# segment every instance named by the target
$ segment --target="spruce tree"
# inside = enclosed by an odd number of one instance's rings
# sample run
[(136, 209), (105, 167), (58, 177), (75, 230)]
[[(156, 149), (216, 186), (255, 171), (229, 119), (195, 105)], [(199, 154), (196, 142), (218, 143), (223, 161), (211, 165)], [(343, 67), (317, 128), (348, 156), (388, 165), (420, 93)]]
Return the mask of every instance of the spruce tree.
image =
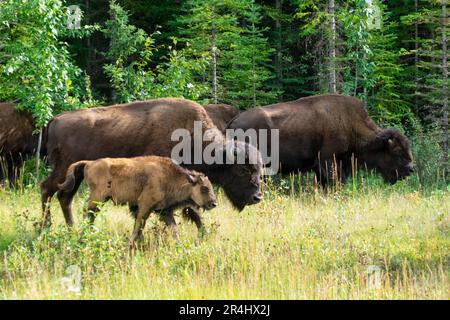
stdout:
[(266, 84), (274, 78), (268, 68), (270, 57), (274, 50), (268, 46), (268, 40), (263, 33), (265, 30), (259, 27), (262, 19), (259, 6), (255, 4), (253, 0), (241, 1), (240, 9), (242, 21), (238, 35), (233, 42), (232, 46), (232, 50), (227, 51), (223, 56), (221, 65), (223, 69), (223, 85), (226, 90), (224, 100), (229, 103), (244, 108), (253, 107), (270, 103), (276, 101), (277, 91), (269, 89)]
[(417, 57), (415, 60), (416, 73), (414, 77), (410, 77), (410, 81), (415, 81), (415, 90), (414, 94), (418, 101), (419, 101), (416, 112), (427, 120), (426, 124), (436, 127), (442, 131), (442, 142), (443, 160), (444, 168), (448, 171), (448, 125), (449, 120), (448, 105), (448, 90), (449, 86), (448, 73), (448, 39), (450, 32), (446, 0), (425, 0), (419, 2), (418, 10), (402, 18), (402, 21), (407, 25), (417, 25), (422, 35), (416, 39), (417, 45), (414, 53)]
[(269, 47), (267, 38), (263, 35), (264, 30), (259, 27), (261, 22), (260, 7), (252, 0), (235, 0), (227, 1), (209, 0), (205, 1), (191, 0), (186, 4), (186, 14), (178, 20), (185, 24), (183, 41), (190, 44), (193, 54), (192, 59), (206, 59), (210, 71), (201, 75), (201, 79), (207, 81), (210, 87), (210, 92), (207, 97), (214, 103), (220, 101), (232, 104), (240, 108), (244, 108), (273, 101), (276, 94), (265, 86), (271, 75), (267, 67), (272, 51)]

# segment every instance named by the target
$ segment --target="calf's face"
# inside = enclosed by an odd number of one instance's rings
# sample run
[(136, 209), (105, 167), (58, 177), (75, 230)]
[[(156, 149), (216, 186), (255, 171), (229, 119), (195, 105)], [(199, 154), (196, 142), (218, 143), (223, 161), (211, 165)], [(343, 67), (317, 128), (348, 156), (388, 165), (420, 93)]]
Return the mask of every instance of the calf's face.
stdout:
[(217, 202), (215, 194), (211, 183), (207, 177), (202, 174), (198, 174), (190, 179), (192, 184), (192, 193), (191, 197), (194, 202), (201, 207), (208, 210), (215, 208), (217, 206)]

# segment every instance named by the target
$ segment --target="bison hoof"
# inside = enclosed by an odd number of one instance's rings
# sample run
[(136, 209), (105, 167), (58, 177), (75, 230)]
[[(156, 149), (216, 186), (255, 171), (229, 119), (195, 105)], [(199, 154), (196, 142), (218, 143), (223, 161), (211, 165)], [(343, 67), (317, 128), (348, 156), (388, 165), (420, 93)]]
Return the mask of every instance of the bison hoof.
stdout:
[(128, 245), (128, 249), (131, 253), (132, 252), (136, 249), (135, 243), (130, 241)]
[(206, 229), (205, 227), (202, 227), (198, 229), (198, 233), (200, 238), (204, 238), (208, 236), (210, 234)]
[(36, 222), (34, 222), (33, 226), (41, 233), (45, 231), (48, 231), (51, 227), (51, 222), (48, 218), (46, 221)]

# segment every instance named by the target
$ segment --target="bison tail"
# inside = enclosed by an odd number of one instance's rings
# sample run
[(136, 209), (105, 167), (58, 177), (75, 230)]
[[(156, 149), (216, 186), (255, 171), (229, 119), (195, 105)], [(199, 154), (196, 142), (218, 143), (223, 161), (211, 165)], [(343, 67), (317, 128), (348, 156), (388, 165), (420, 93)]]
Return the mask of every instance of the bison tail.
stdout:
[(78, 180), (82, 180), (84, 177), (84, 170), (85, 166), (91, 161), (79, 161), (69, 166), (68, 171), (67, 169), (66, 177), (64, 182), (58, 185), (58, 188), (63, 191), (68, 192), (72, 191), (74, 189), (76, 181)]

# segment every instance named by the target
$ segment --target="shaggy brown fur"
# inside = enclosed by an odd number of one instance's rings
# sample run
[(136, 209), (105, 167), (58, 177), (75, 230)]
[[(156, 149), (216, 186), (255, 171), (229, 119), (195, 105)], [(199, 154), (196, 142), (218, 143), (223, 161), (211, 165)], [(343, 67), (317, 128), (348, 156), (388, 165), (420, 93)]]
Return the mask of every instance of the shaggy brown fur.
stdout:
[[(210, 129), (211, 137), (214, 136), (225, 145), (225, 137), (214, 125), (202, 106), (190, 100), (171, 98), (165, 98), (112, 106), (78, 110), (61, 114), (54, 118), (48, 125), (48, 140), (47, 144), (48, 160), (52, 168), (50, 176), (41, 183), (41, 192), (43, 211), (43, 224), (48, 224), (50, 216), (47, 205), (53, 196), (58, 190), (58, 184), (64, 180), (68, 167), (73, 163), (83, 160), (94, 160), (107, 157), (116, 158), (125, 158), (149, 155), (171, 157), (171, 149), (180, 142), (171, 140), (172, 132), (176, 129), (183, 128), (192, 134), (195, 120), (201, 122), (204, 132)], [(182, 165), (206, 174), (213, 183), (217, 183), (224, 189), (225, 193), (237, 209), (241, 210), (247, 205), (257, 202), (261, 198), (260, 183), (260, 177), (262, 170), (262, 165), (260, 161), (256, 164), (236, 164), (230, 165), (210, 164)], [(67, 192), (62, 190), (57, 193), (67, 225), (73, 224), (71, 209), (71, 201), (81, 181), (76, 180), (74, 190)], [(237, 148), (244, 149), (260, 158), (259, 152), (249, 144), (240, 143)], [(225, 157), (225, 147), (218, 154)], [(205, 148), (210, 142), (205, 142), (202, 147)]]
[(232, 106), (227, 104), (209, 104), (204, 107), (208, 114), (211, 119), (218, 129), (223, 132), (226, 128), (228, 123), (239, 114), (240, 111)]
[(360, 164), (379, 171), (387, 182), (394, 183), (399, 179), (408, 175), (413, 171), (412, 158), (408, 139), (395, 129), (383, 129), (377, 126), (368, 115), (361, 101), (355, 98), (341, 95), (318, 95), (299, 99), (295, 101), (275, 104), (248, 110), (242, 113), (230, 123), (229, 128), (254, 129), (279, 129), (281, 171), (286, 172), (315, 170), (322, 183), (326, 183), (329, 173), (333, 173), (332, 166), (336, 167), (335, 173), (343, 180), (351, 173), (351, 159), (353, 153)]
[(197, 223), (200, 232), (202, 227), (201, 219), (196, 209), (202, 208), (211, 209), (217, 205), (215, 195), (209, 179), (203, 174), (185, 169), (177, 165), (169, 158), (153, 156), (126, 158), (106, 158), (93, 161), (80, 161), (73, 164), (68, 168), (66, 180), (58, 187), (66, 192), (72, 191), (75, 185), (75, 175), (82, 175), (88, 184), (90, 192), (87, 208), (87, 213), (91, 223), (95, 221), (95, 214), (98, 210), (97, 205), (110, 199), (116, 204), (128, 204), (135, 218), (135, 224), (130, 244), (133, 248), (136, 239), (140, 238), (147, 219), (151, 212), (159, 212), (161, 218), (169, 227), (174, 228), (176, 224), (173, 215), (175, 209), (189, 206), (193, 221)]
[(38, 135), (33, 135), (34, 126), (32, 117), (26, 112), (16, 110), (14, 104), (6, 103), (0, 103), (0, 182), (7, 176), (11, 184), (14, 184), (15, 179), (17, 178), (16, 173), (18, 173), (22, 162), (35, 153), (37, 149), (38, 141)]

